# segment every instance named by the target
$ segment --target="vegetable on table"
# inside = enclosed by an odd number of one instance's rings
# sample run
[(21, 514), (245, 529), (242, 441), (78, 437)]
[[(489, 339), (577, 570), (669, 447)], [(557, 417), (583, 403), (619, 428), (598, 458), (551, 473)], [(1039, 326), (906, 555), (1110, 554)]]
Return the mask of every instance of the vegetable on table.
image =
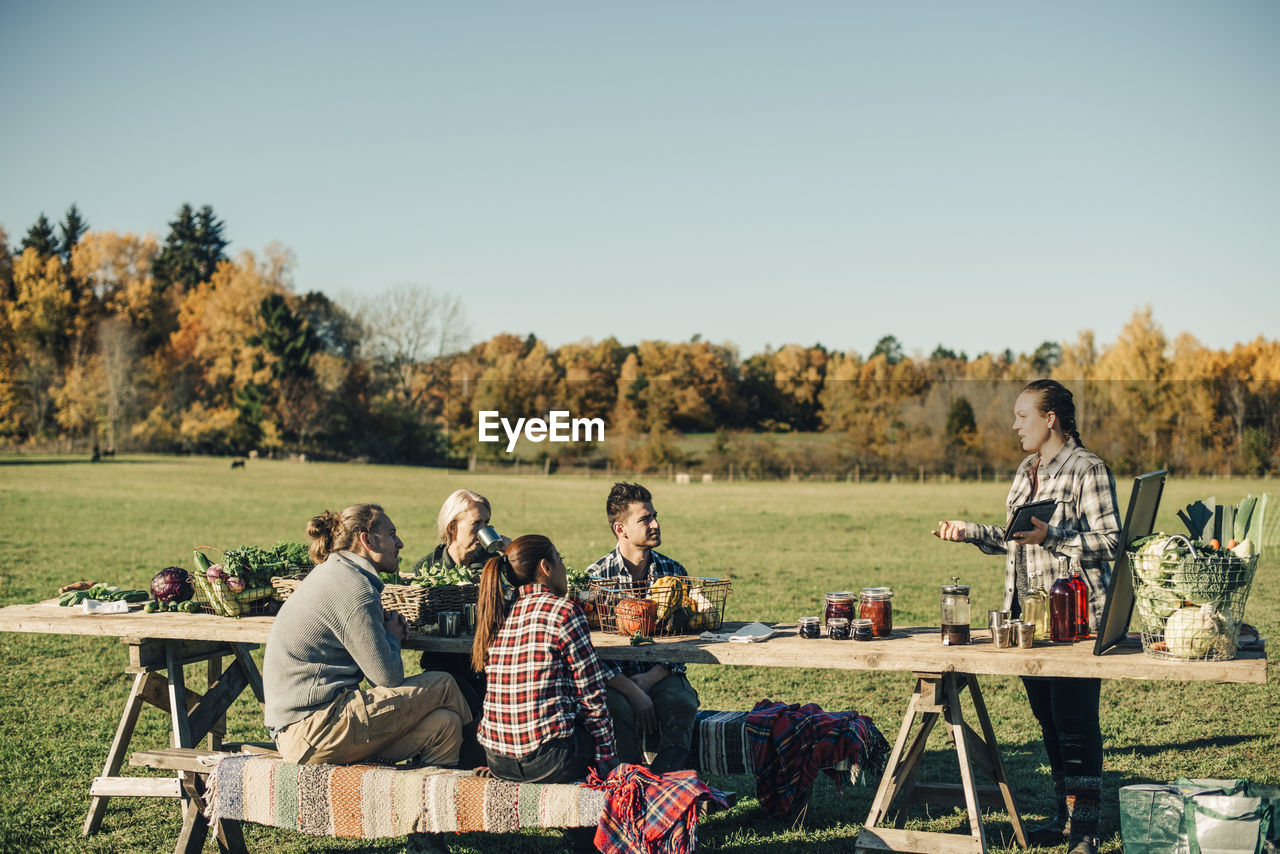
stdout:
[(171, 566), (162, 570), (153, 577), (150, 586), (150, 593), (156, 600), (164, 603), (185, 601), (191, 599), (194, 594), (191, 574), (181, 567)]
[(653, 635), (656, 625), (657, 603), (647, 599), (625, 598), (619, 600), (615, 606), (615, 617), (618, 631), (625, 634), (631, 634), (637, 632), (645, 636)]

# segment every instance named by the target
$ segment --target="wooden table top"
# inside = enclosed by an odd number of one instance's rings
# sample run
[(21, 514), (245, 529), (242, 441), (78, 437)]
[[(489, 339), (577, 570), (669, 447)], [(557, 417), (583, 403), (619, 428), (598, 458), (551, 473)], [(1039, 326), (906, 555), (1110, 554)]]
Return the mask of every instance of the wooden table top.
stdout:
[[(1101, 656), (1093, 656), (1093, 640), (1071, 644), (1039, 644), (1031, 649), (995, 649), (985, 630), (974, 629), (970, 646), (943, 646), (937, 627), (896, 628), (890, 637), (866, 642), (800, 638), (794, 625), (778, 623), (773, 637), (761, 643), (717, 642), (690, 636), (656, 639), (656, 643), (631, 647), (628, 637), (594, 632), (592, 638), (600, 658), (616, 660), (646, 660), (773, 667), (934, 672), (961, 672), (992, 675), (1082, 677), (1228, 683), (1266, 683), (1267, 661), (1263, 650), (1242, 651), (1232, 660), (1215, 662), (1164, 660), (1143, 654), (1139, 645), (1120, 644)], [(127, 639), (155, 638), (265, 644), (273, 622), (273, 617), (228, 618), (205, 614), (151, 613), (136, 610), (124, 615), (85, 615), (78, 609), (42, 603), (0, 607), (0, 631), (117, 637)], [(452, 638), (413, 634), (405, 645), (406, 649), (470, 652), (471, 636)], [(732, 631), (743, 623), (726, 623), (724, 631)]]

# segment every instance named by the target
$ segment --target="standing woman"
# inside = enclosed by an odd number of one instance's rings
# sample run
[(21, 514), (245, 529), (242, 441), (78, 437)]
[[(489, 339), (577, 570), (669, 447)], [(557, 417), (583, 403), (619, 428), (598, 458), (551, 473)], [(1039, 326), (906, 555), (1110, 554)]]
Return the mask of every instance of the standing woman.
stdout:
[[(973, 543), (985, 553), (1006, 555), (1005, 607), (1016, 616), (1028, 585), (1028, 570), (1041, 570), (1051, 583), (1058, 559), (1069, 558), (1080, 570), (1089, 593), (1089, 625), (1096, 632), (1105, 604), (1112, 560), (1118, 548), (1120, 527), (1114, 478), (1105, 462), (1084, 448), (1077, 431), (1072, 393), (1055, 380), (1042, 379), (1028, 383), (1015, 401), (1013, 427), (1029, 455), (1019, 466), (1007, 499), (1008, 512), (1027, 501), (1051, 499), (1058, 503), (1048, 524), (1033, 518), (1034, 529), (1005, 540), (1005, 528), (963, 521), (942, 521), (934, 534), (945, 541)], [(1033, 713), (1040, 724), (1052, 774), (1058, 809), (1056, 819), (1027, 833), (1029, 843), (1051, 846), (1067, 839), (1071, 854), (1094, 854), (1101, 799), (1102, 741), (1099, 718), (1100, 679), (1023, 677), (1023, 681)]]
[[(472, 660), (473, 669), (486, 672), (488, 688), (477, 734), (491, 770), (498, 778), (524, 782), (567, 782), (585, 779), (593, 764), (603, 778), (617, 763), (614, 732), (605, 701), (605, 673), (592, 646), (585, 614), (569, 599), (565, 566), (556, 548), (546, 536), (528, 535), (513, 540), (504, 553), (487, 560), (481, 577)], [(506, 606), (502, 590), (502, 580), (515, 589), (515, 600)]]

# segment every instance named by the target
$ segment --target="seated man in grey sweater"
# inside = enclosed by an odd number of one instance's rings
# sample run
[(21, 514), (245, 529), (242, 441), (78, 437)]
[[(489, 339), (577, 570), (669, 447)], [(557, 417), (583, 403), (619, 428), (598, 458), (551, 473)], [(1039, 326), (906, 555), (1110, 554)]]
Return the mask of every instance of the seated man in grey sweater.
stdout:
[[(283, 605), (271, 630), (264, 657), (265, 721), (283, 757), (291, 762), (307, 764), (348, 764), (371, 760), (393, 763), (408, 759), (424, 765), (452, 766), (458, 763), (462, 728), (473, 717), (452, 676), (431, 671), (405, 678), (400, 647), (409, 630), (402, 616), (381, 607), (379, 571), (396, 573), (401, 542), (392, 522), (379, 505), (357, 504), (336, 515), (326, 510), (308, 523), (311, 556), (317, 565)], [(361, 691), (361, 682), (367, 679), (371, 687)]]

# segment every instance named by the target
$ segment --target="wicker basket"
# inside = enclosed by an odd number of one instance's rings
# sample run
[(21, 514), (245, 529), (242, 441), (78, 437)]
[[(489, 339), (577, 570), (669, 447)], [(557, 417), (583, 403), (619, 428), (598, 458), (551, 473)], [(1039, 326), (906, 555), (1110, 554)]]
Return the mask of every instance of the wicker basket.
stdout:
[[(1242, 558), (1229, 552), (1199, 553), (1185, 537), (1171, 537), (1187, 547), (1186, 554), (1128, 552), (1128, 558), (1132, 569), (1136, 617), (1144, 652), (1156, 658), (1191, 660), (1226, 660), (1234, 657), (1249, 592), (1256, 568), (1257, 554)], [(1179, 625), (1171, 642), (1166, 630), (1175, 622)]]
[[(586, 598), (594, 607), (602, 631), (629, 636), (635, 631), (657, 637), (673, 636), (719, 630), (723, 623), (727, 597), (731, 589), (729, 580), (697, 577), (667, 576), (648, 582), (633, 582), (628, 578), (592, 579)], [(622, 604), (640, 600), (650, 604), (641, 605)], [(652, 632), (644, 631), (652, 623)], [(637, 612), (644, 615), (637, 618)]]
[[(414, 584), (384, 584), (381, 596), (382, 605), (385, 609), (395, 611), (403, 615), (412, 628), (435, 623), (440, 611), (460, 611), (465, 603), (475, 604), (478, 600), (478, 584), (470, 583), (458, 585), (441, 585), (428, 587)], [(283, 603), (306, 577), (304, 573), (287, 576), (275, 577), (271, 579), (275, 597)]]
[(434, 586), (386, 584), (381, 595), (383, 607), (402, 614), (411, 627), (434, 624), (440, 611), (461, 611), (464, 604), (475, 604), (478, 600), (478, 585), (473, 583), (455, 585), (440, 585)]

